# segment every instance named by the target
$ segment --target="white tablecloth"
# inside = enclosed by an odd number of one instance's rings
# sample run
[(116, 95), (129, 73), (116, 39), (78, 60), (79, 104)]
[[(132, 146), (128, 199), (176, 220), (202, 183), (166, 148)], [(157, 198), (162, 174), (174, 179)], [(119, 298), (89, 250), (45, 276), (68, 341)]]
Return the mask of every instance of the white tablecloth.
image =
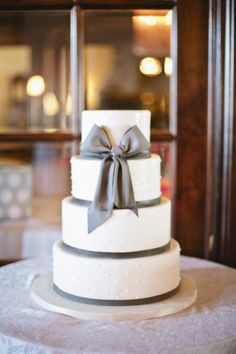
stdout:
[(34, 277), (50, 270), (51, 264), (51, 258), (45, 257), (18, 262), (0, 268), (0, 353), (41, 353), (84, 353), (88, 354), (95, 353), (159, 353), (175, 353), (188, 354), (192, 353), (231, 354), (236, 354), (236, 270), (214, 263), (203, 260), (186, 257), (181, 258), (183, 272), (195, 279), (199, 292), (197, 302), (190, 308), (180, 313), (163, 318), (140, 321), (105, 322), (79, 320), (47, 311), (35, 304), (30, 295), (30, 287)]

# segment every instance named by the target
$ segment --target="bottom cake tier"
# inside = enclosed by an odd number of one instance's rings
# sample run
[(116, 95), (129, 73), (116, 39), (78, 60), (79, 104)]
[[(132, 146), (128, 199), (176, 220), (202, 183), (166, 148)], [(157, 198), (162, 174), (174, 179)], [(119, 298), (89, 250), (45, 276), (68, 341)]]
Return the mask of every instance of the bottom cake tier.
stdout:
[(180, 255), (180, 248), (178, 243), (172, 239), (169, 250), (160, 254), (133, 258), (117, 258), (99, 257), (94, 253), (94, 257), (90, 255), (79, 254), (76, 250), (70, 249), (61, 241), (57, 241), (54, 245), (53, 250), (53, 271), (54, 289), (60, 294), (71, 299), (86, 303), (92, 303), (106, 305), (120, 305), (143, 304), (158, 301), (173, 295), (177, 292), (180, 282), (180, 267), (179, 263)]

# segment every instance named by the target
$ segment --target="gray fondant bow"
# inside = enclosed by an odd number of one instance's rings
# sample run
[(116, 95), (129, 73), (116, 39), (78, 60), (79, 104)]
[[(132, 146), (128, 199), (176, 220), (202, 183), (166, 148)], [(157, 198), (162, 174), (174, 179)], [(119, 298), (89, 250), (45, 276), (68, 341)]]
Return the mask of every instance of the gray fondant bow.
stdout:
[(88, 209), (88, 232), (90, 233), (110, 217), (114, 206), (120, 209), (131, 209), (138, 217), (138, 210), (136, 205), (130, 173), (128, 164), (126, 160), (130, 158), (135, 159), (146, 158), (150, 157), (150, 144), (136, 125), (130, 128), (123, 136), (119, 146), (112, 146), (108, 136), (105, 131), (101, 127), (94, 125), (84, 142), (81, 144), (80, 155), (83, 158), (102, 159), (102, 161), (94, 199)]

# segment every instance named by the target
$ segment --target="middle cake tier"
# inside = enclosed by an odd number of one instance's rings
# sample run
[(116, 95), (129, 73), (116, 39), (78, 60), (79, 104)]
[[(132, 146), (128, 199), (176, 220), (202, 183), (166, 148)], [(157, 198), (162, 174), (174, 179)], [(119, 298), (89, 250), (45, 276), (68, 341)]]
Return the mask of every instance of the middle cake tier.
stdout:
[(171, 204), (169, 199), (162, 197), (159, 205), (150, 206), (138, 209), (138, 217), (130, 209), (114, 209), (110, 218), (97, 228), (90, 234), (87, 231), (87, 213), (88, 207), (81, 205), (79, 201), (72, 197), (67, 197), (62, 202), (62, 238), (64, 243), (75, 248), (96, 252), (107, 252), (116, 253), (135, 252), (147, 250), (152, 250), (167, 245), (171, 237), (170, 224)]
[[(153, 153), (150, 158), (140, 159), (128, 159), (127, 162), (129, 167), (134, 193), (135, 201), (146, 201), (155, 199), (161, 196), (160, 181), (161, 177), (160, 166), (161, 161), (159, 156)], [(72, 157), (71, 162), (72, 196), (78, 199), (92, 201), (94, 197), (101, 166), (102, 160), (96, 159), (83, 159), (78, 155)]]

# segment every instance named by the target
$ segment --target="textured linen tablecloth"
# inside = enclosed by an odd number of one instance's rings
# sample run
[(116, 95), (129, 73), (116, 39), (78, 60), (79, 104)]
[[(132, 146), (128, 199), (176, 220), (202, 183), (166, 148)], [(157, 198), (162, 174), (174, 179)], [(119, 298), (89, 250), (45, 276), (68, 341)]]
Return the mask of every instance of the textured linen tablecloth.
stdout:
[(162, 318), (138, 321), (105, 322), (80, 320), (66, 316), (46, 311), (35, 303), (31, 297), (30, 290), (32, 280), (38, 275), (51, 270), (51, 258), (46, 257), (17, 262), (0, 268), (0, 353), (87, 353), (179, 353), (183, 354), (196, 353), (232, 354), (236, 353), (236, 270), (209, 261), (186, 257), (181, 257), (182, 271), (195, 280), (199, 292), (197, 301), (192, 307), (177, 314)]

